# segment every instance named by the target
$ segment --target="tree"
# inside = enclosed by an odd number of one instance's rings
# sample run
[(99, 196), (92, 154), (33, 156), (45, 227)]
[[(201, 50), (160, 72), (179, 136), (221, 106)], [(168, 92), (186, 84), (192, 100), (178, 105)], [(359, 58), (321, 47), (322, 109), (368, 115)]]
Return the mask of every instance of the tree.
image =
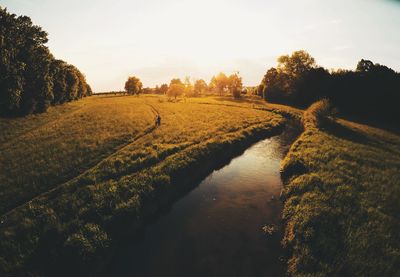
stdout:
[(87, 95), (87, 91), (86, 80), (85, 76), (79, 71), (78, 70), (77, 75), (79, 80), (78, 85), (78, 96), (79, 98), (83, 97)]
[(141, 91), (143, 86), (142, 83), (139, 78), (138, 78), (134, 76), (130, 76), (132, 77), (128, 77), (128, 79), (125, 83), (125, 90), (129, 95), (136, 94), (138, 95)]
[(356, 69), (356, 71), (361, 72), (367, 72), (371, 71), (374, 67), (374, 65), (372, 61), (368, 60), (361, 59), (358, 63)]
[(242, 80), (238, 73), (233, 73), (235, 74), (232, 74), (228, 77), (227, 86), (231, 94), (232, 94), (234, 98), (240, 98), (241, 92), (243, 87)]
[(25, 65), (17, 56), (19, 48), (20, 48), (23, 41), (23, 37), (18, 32), (17, 20), (14, 15), (8, 13), (7, 10), (0, 7), (0, 39), (1, 43), (0, 52), (1, 59), (0, 60), (0, 112), (7, 114), (12, 114), (17, 112), (20, 108), (23, 91), (23, 83), (24, 85), (23, 74)]
[(217, 90), (215, 91), (221, 95), (222, 95), (227, 87), (228, 83), (228, 77), (223, 73), (221, 72), (217, 75), (212, 77), (211, 81), (209, 86), (214, 89)]
[(261, 84), (255, 87), (255, 94), (261, 97), (265, 97), (263, 95), (264, 89), (265, 89), (263, 84)]
[(86, 84), (86, 89), (87, 93), (86, 96), (89, 96), (93, 94), (93, 92), (91, 86), (88, 84)]
[(194, 86), (194, 93), (195, 95), (199, 95), (201, 94), (208, 89), (207, 83), (202, 79), (199, 79), (195, 81)]
[(180, 83), (172, 83), (169, 87), (168, 91), (167, 92), (168, 97), (174, 97), (174, 99), (181, 95), (185, 92), (185, 88), (184, 84)]
[(66, 80), (66, 71), (67, 63), (61, 60), (53, 60), (50, 69), (53, 80), (53, 104), (60, 104), (65, 102), (66, 100), (67, 87)]
[(142, 89), (141, 92), (141, 93), (146, 94), (151, 94), (153, 91), (154, 90), (148, 87), (146, 87)]
[[(263, 96), (267, 101), (285, 104), (296, 104), (295, 102), (299, 100), (298, 94), (299, 92), (299, 88), (298, 84), (301, 83), (304, 78), (309, 75), (310, 72), (316, 68), (316, 64), (314, 59), (310, 54), (302, 50), (293, 52), (291, 55), (285, 55), (281, 56), (277, 59), (278, 63), (276, 68), (270, 68), (265, 75), (260, 86), (263, 91)], [(308, 102), (302, 100), (302, 102)]]
[(300, 76), (304, 73), (316, 67), (315, 60), (310, 54), (303, 50), (293, 52), (291, 55), (282, 55), (277, 59), (278, 63), (277, 69), (280, 72), (286, 73), (289, 77), (296, 78)]
[(170, 85), (176, 84), (181, 85), (183, 85), (183, 83), (179, 78), (175, 78), (170, 81)]
[(87, 95), (87, 85), (83, 74), (76, 68), (60, 60), (56, 60), (50, 52), (46, 44), (48, 40), (47, 33), (38, 26), (34, 25), (29, 17), (25, 16), (17, 16), (0, 7), (0, 113), (3, 115), (23, 115), (31, 113), (42, 112), (46, 111), (49, 105), (54, 105), (62, 103), (66, 101), (74, 100)]
[(168, 85), (166, 84), (162, 84), (159, 89), (160, 94), (166, 94), (168, 90)]
[(329, 73), (326, 69), (320, 67), (318, 68), (314, 68), (304, 73), (296, 80), (294, 85), (295, 89), (295, 92), (290, 100), (293, 105), (304, 108), (308, 107), (310, 104), (327, 97), (331, 86), (331, 77)]
[(66, 76), (67, 92), (66, 97), (69, 102), (78, 98), (79, 81), (79, 77), (78, 75), (75, 67), (71, 65), (68, 65), (67, 67)]
[(260, 89), (262, 89), (262, 95), (265, 100), (270, 102), (281, 103), (285, 103), (288, 99), (288, 95), (287, 91), (288, 89), (286, 80), (288, 76), (284, 73), (280, 73), (277, 69), (272, 67), (267, 72), (264, 76), (260, 85)]
[(321, 67), (317, 67), (314, 59), (306, 51), (296, 51), (292, 55), (280, 56), (277, 68), (270, 68), (264, 76), (258, 90), (262, 91), (265, 99), (270, 102), (293, 105), (297, 107), (304, 108), (321, 99), (327, 98), (342, 115), (352, 116), (366, 121), (370, 120), (374, 123), (380, 122), (387, 126), (397, 126), (400, 115), (400, 110), (397, 106), (400, 101), (400, 74), (392, 69), (365, 59), (358, 62), (355, 71), (341, 69), (330, 72)]
[(190, 80), (190, 78), (191, 77), (187, 76), (186, 75), (184, 83), (185, 87), (185, 95), (188, 96), (192, 96), (193, 94), (193, 86)]

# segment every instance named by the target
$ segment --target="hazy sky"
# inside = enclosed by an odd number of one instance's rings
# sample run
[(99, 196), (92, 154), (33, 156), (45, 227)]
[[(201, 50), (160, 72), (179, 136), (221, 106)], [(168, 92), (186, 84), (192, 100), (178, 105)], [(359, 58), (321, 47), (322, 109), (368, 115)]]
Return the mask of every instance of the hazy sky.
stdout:
[(259, 83), (265, 71), (276, 63), (276, 56), (304, 48), (314, 56), (319, 64), (329, 68), (355, 68), (357, 61), (364, 57), (382, 63), (400, 72), (400, 1), (390, 0), (339, 0), (333, 1), (311, 0), (163, 0), (30, 0), (0, 0), (0, 5), (17, 14), (27, 15), (49, 33), (49, 47), (55, 56), (77, 66), (85, 75), (95, 91), (121, 90), (128, 75), (137, 75), (148, 86), (168, 82), (171, 78), (189, 76), (209, 80), (211, 76), (220, 71), (228, 73), (239, 71), (247, 85), (255, 85)]

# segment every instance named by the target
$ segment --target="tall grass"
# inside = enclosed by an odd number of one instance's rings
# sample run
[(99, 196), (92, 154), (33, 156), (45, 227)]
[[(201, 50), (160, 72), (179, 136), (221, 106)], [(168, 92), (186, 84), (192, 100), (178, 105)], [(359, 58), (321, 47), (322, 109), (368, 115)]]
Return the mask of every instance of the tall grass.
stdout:
[[(45, 114), (43, 121), (41, 116), (26, 119), (25, 125), (21, 123), (21, 119), (9, 119), (10, 123), (14, 121), (21, 124), (17, 127), (10, 126), (6, 129), (17, 129), (4, 133), (7, 139), (3, 139), (4, 143), (0, 144), (1, 153), (0, 158), (0, 213), (3, 213), (29, 200), (35, 196), (52, 188), (78, 175), (118, 149), (141, 132), (148, 126), (152, 124), (154, 115), (150, 108), (145, 105), (137, 105), (119, 98), (101, 99), (93, 97), (82, 100), (78, 105), (66, 105), (72, 108), (66, 113), (49, 112), (54, 116), (53, 120), (49, 119), (49, 115)], [(29, 129), (28, 124), (35, 127)], [(9, 135), (12, 131), (17, 135)], [(52, 111), (58, 111), (56, 107)]]
[(337, 119), (326, 120), (326, 105), (320, 102), (311, 106), (304, 114), (305, 131), (291, 147), (288, 154), (282, 163), (282, 175), (286, 183), (283, 195), (285, 203), (283, 216), (286, 222), (286, 230), (283, 242), (291, 251), (288, 266), (289, 273), (294, 276), (395, 276), (399, 275), (400, 253), (400, 222), (399, 218), (400, 208), (400, 136), (374, 128)]
[[(278, 133), (284, 125), (284, 118), (278, 114), (254, 108), (248, 102), (237, 106), (210, 104), (201, 104), (197, 102), (167, 102), (158, 97), (141, 97), (92, 98), (85, 100), (84, 111), (76, 111), (52, 123), (54, 133), (41, 128), (30, 132), (30, 141), (19, 138), (18, 142), (24, 146), (32, 142), (36, 145), (31, 149), (35, 164), (46, 173), (47, 163), (42, 163), (38, 148), (47, 151), (45, 144), (57, 145), (70, 138), (86, 138), (73, 144), (75, 150), (52, 156), (55, 164), (54, 172), (60, 170), (68, 162), (83, 153), (83, 158), (87, 155), (84, 149), (90, 142), (95, 144), (100, 140), (91, 136), (103, 137), (93, 150), (98, 153), (92, 157), (93, 166), (87, 169), (87, 162), (82, 161), (80, 172), (76, 172), (69, 180), (61, 184), (51, 183), (32, 200), (1, 216), (0, 236), (0, 272), (17, 272), (21, 270), (35, 274), (93, 274), (93, 268), (106, 259), (114, 242), (126, 234), (137, 231), (146, 219), (171, 202), (174, 197), (188, 185), (195, 183), (196, 178), (203, 176), (221, 160), (231, 157), (259, 138)], [(149, 132), (144, 132), (129, 144), (132, 134), (139, 134), (153, 125), (149, 105), (161, 115), (161, 126)], [(80, 113), (85, 118), (96, 117), (76, 126), (69, 119)], [(126, 138), (119, 143), (112, 142), (122, 137)], [(23, 152), (9, 152), (15, 155)]]

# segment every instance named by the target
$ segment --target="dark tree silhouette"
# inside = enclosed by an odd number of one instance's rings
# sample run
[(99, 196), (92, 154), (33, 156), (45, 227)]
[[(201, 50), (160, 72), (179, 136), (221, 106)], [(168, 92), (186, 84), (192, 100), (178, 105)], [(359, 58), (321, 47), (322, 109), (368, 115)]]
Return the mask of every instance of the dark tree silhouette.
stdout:
[(76, 68), (60, 60), (56, 60), (50, 52), (46, 45), (47, 41), (47, 33), (38, 26), (34, 25), (29, 17), (25, 16), (18, 16), (8, 13), (6, 9), (0, 7), (0, 114), (4, 116), (19, 115), (46, 111), (49, 105), (54, 105), (77, 99), (91, 94), (91, 90), (88, 92), (85, 76)]
[(306, 51), (297, 51), (292, 54), (279, 57), (277, 67), (268, 70), (258, 87), (258, 93), (263, 95), (264, 99), (270, 102), (293, 105), (304, 108), (321, 99), (326, 98), (338, 109), (341, 114), (360, 120), (400, 128), (397, 121), (400, 116), (400, 110), (397, 106), (400, 101), (400, 74), (385, 66), (363, 59), (358, 63), (355, 71), (341, 70), (330, 72), (321, 67), (317, 67), (314, 59)]

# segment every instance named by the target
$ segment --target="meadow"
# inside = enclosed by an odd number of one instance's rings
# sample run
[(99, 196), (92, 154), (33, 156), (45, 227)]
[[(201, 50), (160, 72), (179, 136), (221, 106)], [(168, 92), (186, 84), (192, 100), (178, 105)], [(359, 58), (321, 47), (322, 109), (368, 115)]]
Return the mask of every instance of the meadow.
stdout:
[(128, 143), (153, 123), (154, 112), (146, 105), (138, 105), (116, 98), (109, 102), (96, 97), (54, 108), (52, 106), (48, 113), (10, 120), (6, 119), (0, 119), (0, 128), (7, 131), (0, 135), (0, 149), (2, 153), (0, 157), (0, 213), (3, 213), (64, 182), (76, 176)]
[[(331, 116), (326, 102), (318, 102), (305, 111), (282, 105), (267, 103), (259, 98), (245, 97), (238, 100), (215, 96), (180, 99), (172, 102), (163, 96), (147, 95), (133, 96), (103, 95), (92, 97), (50, 108), (47, 113), (12, 119), (0, 119), (0, 126), (5, 132), (0, 133), (0, 183), (1, 191), (0, 256), (0, 274), (5, 275), (98, 275), (112, 254), (117, 243), (140, 232), (147, 222), (169, 207), (179, 197), (189, 190), (214, 169), (222, 165), (260, 139), (280, 133), (289, 122), (303, 126), (303, 132), (293, 144), (282, 163), (281, 175), (285, 185), (282, 195), (284, 203), (283, 219), (285, 224), (285, 232), (282, 244), (288, 251), (288, 274), (295, 276), (396, 276), (400, 262), (399, 225), (400, 135)], [(161, 125), (156, 127), (154, 120), (158, 113), (161, 117)]]
[[(259, 276), (284, 275), (300, 277), (351, 276), (400, 276), (400, 68), (399, 43), (400, 1), (347, 1), (345, 5), (336, 1), (233, 1), (140, 1), (118, 1), (114, 3), (86, 1), (17, 1), (3, 0), (0, 7), (0, 277), (105, 276), (110, 264), (122, 269), (114, 260), (126, 256), (130, 275), (143, 275), (136, 265), (141, 264), (155, 268), (164, 276)], [(209, 201), (187, 201), (197, 209), (183, 208), (189, 220), (177, 212), (176, 222), (189, 225), (190, 229), (183, 229), (161, 215), (177, 208), (176, 203), (200, 185), (202, 180), (224, 192), (228, 200), (240, 199), (220, 206), (229, 211), (218, 216), (210, 203), (221, 204), (219, 196), (209, 193), (195, 196)], [(274, 53), (305, 46), (318, 53), (319, 62), (304, 49), (278, 56), (275, 65), (271, 64)], [(159, 240), (150, 241), (153, 247), (139, 246), (149, 234), (168, 242), (163, 251)], [(86, 79), (86, 74), (97, 90), (124, 86), (124, 90), (94, 94)], [(170, 274), (145, 257), (154, 257), (171, 269), (186, 268)], [(210, 181), (230, 163), (222, 186)], [(264, 138), (267, 144), (248, 156), (245, 150)], [(53, 50), (77, 62), (86, 72), (52, 54)], [(116, 255), (123, 244), (138, 251), (133, 255)], [(266, 190), (238, 190), (230, 194), (227, 188), (244, 188), (250, 184)], [(208, 69), (226, 69), (212, 76)], [(44, 22), (50, 34), (35, 23)], [(230, 269), (220, 274), (218, 269), (224, 265)], [(254, 226), (249, 221), (250, 217), (260, 219)], [(198, 238), (203, 229), (212, 234)], [(169, 259), (176, 253), (182, 254), (173, 262)], [(247, 43), (249, 37), (257, 38), (257, 43)], [(177, 236), (166, 236), (168, 227)], [(180, 247), (177, 238), (189, 248)], [(166, 224), (151, 224), (164, 219)], [(274, 159), (257, 159), (263, 155)], [(206, 244), (213, 247), (200, 250)], [(19, 15), (22, 11), (33, 16)]]
[[(256, 100), (230, 101), (211, 97), (172, 102), (163, 97), (151, 96), (97, 96), (51, 108), (47, 113), (19, 119), (2, 119), (0, 124), (9, 131), (1, 134), (0, 182), (1, 186), (0, 265), (2, 272), (29, 272), (33, 274), (60, 274), (60, 269), (67, 274), (72, 270), (84, 272), (90, 272), (110, 254), (113, 243), (125, 235), (139, 229), (144, 220), (152, 216), (172, 201), (187, 186), (194, 185), (196, 177), (203, 177), (220, 163), (238, 154), (258, 139), (279, 133), (284, 127), (285, 119), (274, 105), (267, 106), (264, 102)], [(155, 127), (154, 118), (157, 113), (161, 115), (161, 126)]]
[(285, 202), (283, 217), (286, 222), (286, 229), (283, 243), (290, 251), (290, 258), (288, 262), (288, 272), (294, 276), (398, 276), (400, 260), (400, 243), (399, 239), (400, 227), (399, 215), (400, 211), (400, 136), (380, 129), (326, 116), (326, 104), (319, 102), (311, 106), (304, 114), (303, 121), (305, 131), (292, 146), (288, 154), (282, 163), (282, 175), (286, 183), (283, 195)]

